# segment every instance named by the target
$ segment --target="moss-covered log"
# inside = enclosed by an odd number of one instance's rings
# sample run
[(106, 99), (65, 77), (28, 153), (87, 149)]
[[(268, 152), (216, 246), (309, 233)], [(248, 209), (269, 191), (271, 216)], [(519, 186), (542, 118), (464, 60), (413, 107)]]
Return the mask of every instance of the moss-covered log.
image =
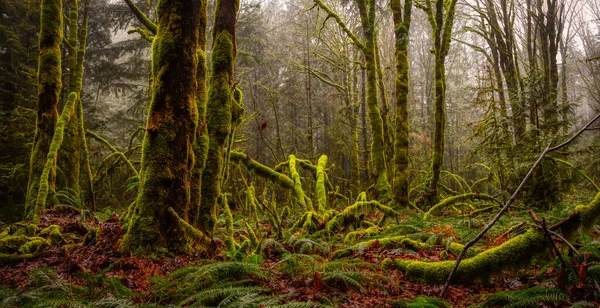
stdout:
[(225, 142), (231, 131), (232, 119), (232, 104), (234, 85), (234, 68), (236, 56), (236, 47), (235, 28), (239, 4), (239, 0), (221, 0), (216, 2), (215, 11), (215, 19), (213, 31), (213, 44), (211, 56), (211, 73), (209, 79), (207, 110), (207, 123), (209, 140), (206, 164), (202, 176), (201, 190), (202, 194), (198, 224), (199, 229), (209, 236), (213, 235), (216, 219), (217, 201), (221, 192), (222, 172), (224, 165), (224, 148)]
[[(30, 160), (30, 168), (24, 217), (32, 217), (35, 211), (40, 181), (46, 162), (47, 156), (54, 133), (56, 123), (58, 119), (58, 105), (60, 92), (62, 87), (61, 52), (60, 45), (63, 33), (62, 0), (42, 0), (41, 5), (41, 20), (39, 40), (38, 83), (37, 106), (36, 128)], [(54, 189), (54, 179), (55, 169), (49, 175), (48, 180), (50, 188)]]
[[(523, 265), (528, 265), (532, 256), (539, 254), (545, 251), (546, 242), (543, 234), (535, 230), (530, 230), (525, 233), (510, 240), (499, 246), (489, 249), (461, 262), (453, 283), (467, 284), (471, 284), (475, 282), (489, 279), (492, 275), (497, 274), (504, 269), (517, 267), (519, 262)], [(456, 261), (428, 262), (411, 260), (395, 259), (387, 259), (383, 261), (382, 266), (396, 268), (405, 274), (408, 279), (422, 283), (435, 284), (444, 284)]]
[(62, 145), (65, 128), (73, 112), (78, 97), (76, 93), (71, 93), (69, 96), (66, 104), (57, 123), (50, 147), (46, 158), (46, 162), (40, 178), (37, 194), (35, 207), (30, 211), (28, 218), (31, 218), (34, 223), (39, 223), (41, 213), (46, 207), (46, 203), (48, 196), (53, 190), (50, 179), (55, 167), (59, 149)]
[[(198, 63), (197, 50), (200, 14), (199, 1), (172, 0), (161, 0), (158, 4), (158, 30), (152, 46), (152, 69), (154, 81), (152, 87), (152, 101), (150, 105), (143, 146), (139, 188), (134, 211), (130, 215), (127, 231), (120, 244), (121, 251), (129, 251), (139, 255), (149, 255), (167, 250), (178, 253), (190, 253), (194, 251), (193, 242), (194, 238), (190, 236), (186, 226), (181, 224), (181, 220), (187, 223), (190, 203), (191, 169), (194, 159), (192, 148), (198, 117), (196, 98), (196, 70)], [(176, 215), (169, 214), (169, 207)]]
[(409, 160), (409, 134), (408, 111), (409, 73), (408, 46), (409, 48), (409, 31), (411, 22), (412, 0), (404, 0), (404, 7), (401, 7), (401, 0), (392, 0), (391, 4), (393, 16), (395, 32), (395, 48), (396, 66), (395, 89), (396, 117), (394, 148), (394, 155), (393, 170), (394, 174), (393, 187), (393, 199), (397, 207), (409, 207), (409, 201), (408, 196), (409, 188), (409, 172), (408, 168)]

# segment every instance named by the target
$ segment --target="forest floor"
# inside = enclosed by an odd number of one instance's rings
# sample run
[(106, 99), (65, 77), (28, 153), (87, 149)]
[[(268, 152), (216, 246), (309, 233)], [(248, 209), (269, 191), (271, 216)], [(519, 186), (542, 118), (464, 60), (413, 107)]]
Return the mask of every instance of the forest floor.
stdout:
[[(543, 269), (541, 264), (523, 269), (514, 269), (482, 284), (478, 283), (468, 286), (451, 286), (442, 303), (435, 301), (443, 286), (414, 283), (406, 279), (402, 273), (394, 269), (383, 269), (380, 265), (385, 258), (437, 261), (456, 259), (452, 253), (448, 254), (443, 245), (433, 245), (431, 249), (417, 251), (393, 245), (383, 247), (377, 239), (344, 259), (332, 260), (332, 251), (336, 251), (336, 244), (328, 247), (326, 243), (308, 239), (289, 241), (276, 245), (265, 243), (263, 258), (243, 260), (258, 269), (227, 269), (221, 274), (212, 273), (215, 280), (238, 279), (241, 284), (228, 284), (227, 288), (242, 285), (249, 288), (239, 294), (239, 299), (253, 293), (272, 303), (286, 303), (301, 302), (295, 307), (311, 307), (315, 302), (338, 307), (442, 307), (446, 306), (463, 307), (485, 302), (487, 295), (503, 291), (521, 290), (531, 287), (556, 288), (561, 282), (560, 265), (549, 260)], [(51, 225), (59, 225), (62, 229), (62, 240), (47, 248), (34, 258), (8, 264), (0, 264), (0, 305), (13, 302), (15, 306), (23, 306), (37, 296), (40, 301), (76, 302), (93, 305), (103, 298), (121, 299), (118, 305), (106, 305), (102, 307), (126, 307), (130, 305), (157, 306), (176, 304), (186, 307), (201, 301), (194, 293), (210, 291), (212, 286), (206, 282), (207, 277), (185, 278), (187, 268), (199, 269), (207, 265), (223, 263), (238, 266), (235, 262), (227, 262), (230, 258), (222, 243), (212, 252), (194, 256), (170, 256), (156, 260), (121, 254), (117, 251), (118, 241), (125, 233), (116, 214), (101, 222), (97, 218), (82, 220), (78, 211), (47, 210), (41, 218), (40, 230)], [(561, 287), (568, 297), (553, 303), (551, 299), (540, 299), (545, 307), (561, 306), (579, 302), (598, 307), (592, 285), (576, 277), (573, 284)], [(436, 221), (435, 225), (427, 223), (423, 230), (439, 238), (468, 237), (442, 221)], [(502, 220), (498, 228), (483, 240), (484, 246), (493, 247), (506, 239), (505, 231), (519, 219)], [(483, 220), (477, 220), (460, 218), (469, 229), (480, 230)], [(89, 230), (100, 229), (96, 238), (89, 239)], [(214, 293), (210, 299), (202, 299), (206, 305), (220, 297)], [(415, 224), (408, 215), (399, 221)], [(213, 289), (223, 289), (223, 285), (213, 284)], [(270, 305), (258, 304), (253, 307), (269, 307)], [(270, 227), (265, 224), (261, 227), (266, 231)], [(596, 235), (589, 239), (596, 244)]]

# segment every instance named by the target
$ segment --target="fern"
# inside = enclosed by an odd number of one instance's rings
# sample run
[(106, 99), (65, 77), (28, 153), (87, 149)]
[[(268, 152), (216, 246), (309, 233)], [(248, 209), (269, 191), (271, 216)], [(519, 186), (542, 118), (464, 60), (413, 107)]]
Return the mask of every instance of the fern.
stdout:
[(217, 306), (221, 307), (234, 306), (238, 305), (231, 305), (237, 300), (244, 296), (251, 294), (256, 294), (269, 291), (268, 288), (257, 286), (228, 286), (221, 284), (217, 284), (217, 285), (199, 292), (187, 298), (180, 303), (181, 306), (197, 307), (208, 306)]
[(535, 287), (527, 289), (514, 291), (504, 291), (491, 294), (486, 296), (486, 300), (480, 305), (483, 307), (511, 307), (515, 308), (520, 307), (537, 307), (541, 304), (548, 304), (558, 306), (564, 305), (568, 299), (567, 295), (556, 289), (551, 289)]
[(343, 284), (346, 289), (354, 288), (365, 292), (365, 288), (362, 286), (361, 281), (365, 280), (363, 273), (359, 272), (353, 272), (335, 271), (333, 272), (325, 272), (322, 277), (322, 280), (330, 286), (335, 287), (336, 285)]

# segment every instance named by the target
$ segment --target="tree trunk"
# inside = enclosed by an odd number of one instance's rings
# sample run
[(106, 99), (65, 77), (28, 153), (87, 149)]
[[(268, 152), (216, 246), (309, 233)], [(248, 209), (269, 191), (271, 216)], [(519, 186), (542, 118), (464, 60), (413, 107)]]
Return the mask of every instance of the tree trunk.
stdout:
[(408, 197), (409, 187), (409, 172), (408, 168), (409, 160), (409, 134), (408, 111), (409, 73), (408, 46), (409, 48), (409, 32), (411, 21), (412, 0), (405, 0), (403, 13), (401, 4), (399, 0), (392, 0), (391, 4), (392, 8), (395, 32), (395, 40), (396, 72), (395, 87), (396, 119), (394, 149), (395, 156), (394, 157), (394, 201), (397, 207), (408, 207), (409, 201)]
[(201, 187), (203, 170), (204, 170), (208, 152), (208, 145), (209, 141), (206, 115), (207, 101), (206, 79), (207, 75), (206, 58), (206, 37), (205, 33), (207, 24), (207, 0), (200, 0), (200, 15), (198, 45), (198, 61), (196, 81), (196, 102), (199, 116), (198, 123), (195, 134), (196, 134), (193, 146), (194, 156), (194, 163), (192, 169), (192, 179), (190, 191), (190, 211), (189, 215), (191, 224), (197, 227), (200, 214), (200, 208), (202, 193)]
[[(41, 176), (43, 171), (58, 117), (57, 107), (62, 86), (61, 77), (61, 56), (60, 43), (62, 39), (63, 20), (62, 15), (62, 0), (42, 0), (41, 5), (41, 21), (39, 43), (38, 90), (36, 129), (30, 161), (30, 168), (24, 218), (31, 218), (35, 212), (35, 208)], [(55, 167), (48, 177), (48, 185), (53, 191), (55, 180)]]
[(202, 176), (202, 197), (200, 209), (200, 218), (198, 224), (201, 231), (212, 237), (217, 217), (217, 201), (221, 191), (221, 184), (223, 175), (222, 170), (224, 166), (225, 142), (231, 131), (232, 121), (233, 74), (236, 54), (235, 28), (237, 13), (239, 6), (239, 0), (217, 0), (215, 10), (215, 23), (213, 31), (213, 45), (211, 57), (211, 74), (209, 78), (207, 113), (207, 119), (209, 138), (208, 156)]
[(142, 152), (141, 176), (138, 195), (133, 213), (131, 213), (127, 231), (120, 245), (122, 251), (129, 251), (139, 255), (147, 255), (163, 252), (167, 249), (179, 253), (189, 253), (193, 252), (192, 241), (180, 219), (187, 222), (189, 218), (191, 178), (194, 155), (192, 147), (198, 119), (196, 95), (198, 56), (197, 58), (200, 12), (200, 1), (172, 0), (161, 0), (158, 5), (158, 30), (152, 46), (153, 70), (153, 95), (148, 117)]

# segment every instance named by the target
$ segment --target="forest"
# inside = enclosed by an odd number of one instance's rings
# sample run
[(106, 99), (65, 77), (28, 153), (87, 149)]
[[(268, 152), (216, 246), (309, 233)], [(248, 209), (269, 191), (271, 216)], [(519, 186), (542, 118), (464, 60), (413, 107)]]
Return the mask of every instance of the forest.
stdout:
[(596, 0), (0, 0), (0, 307), (600, 307), (600, 2)]

